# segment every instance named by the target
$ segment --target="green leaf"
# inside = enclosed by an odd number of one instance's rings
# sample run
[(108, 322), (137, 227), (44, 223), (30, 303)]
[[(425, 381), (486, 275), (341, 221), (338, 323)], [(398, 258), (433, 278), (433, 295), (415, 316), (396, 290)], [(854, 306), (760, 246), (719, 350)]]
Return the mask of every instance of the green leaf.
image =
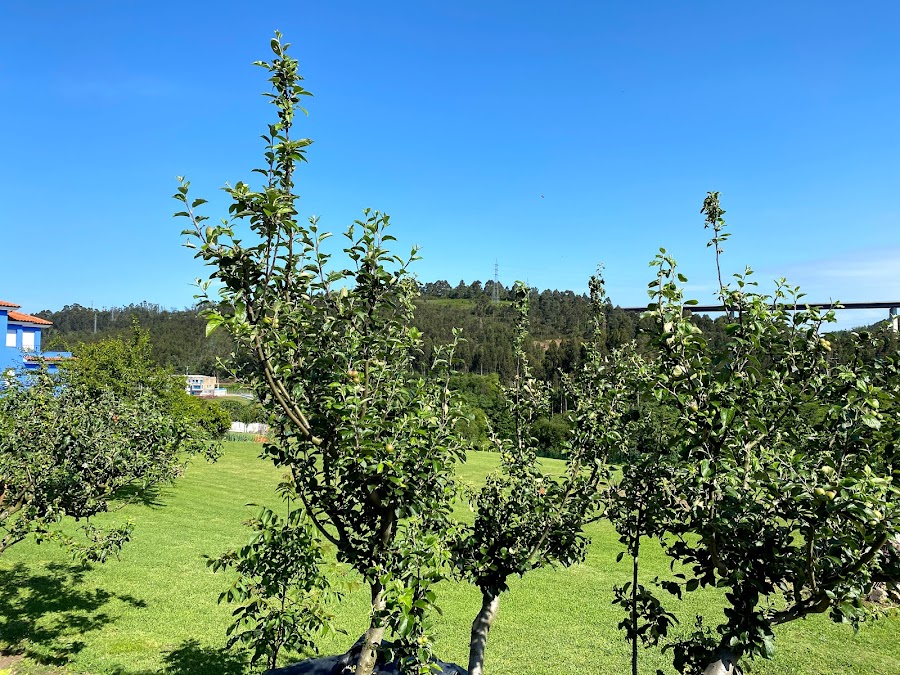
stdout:
[(208, 338), (224, 321), (224, 318), (219, 314), (215, 313), (207, 316), (207, 321), (206, 325), (205, 334)]

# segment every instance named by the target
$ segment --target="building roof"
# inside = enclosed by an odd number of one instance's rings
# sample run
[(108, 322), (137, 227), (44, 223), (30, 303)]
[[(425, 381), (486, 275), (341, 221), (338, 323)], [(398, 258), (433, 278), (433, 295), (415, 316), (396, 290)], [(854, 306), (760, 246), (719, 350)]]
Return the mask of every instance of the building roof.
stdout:
[(20, 308), (20, 305), (2, 300), (0, 300), (0, 307), (15, 308)]
[(38, 317), (15, 311), (8, 311), (8, 317), (10, 320), (43, 325), (52, 325), (52, 322)]

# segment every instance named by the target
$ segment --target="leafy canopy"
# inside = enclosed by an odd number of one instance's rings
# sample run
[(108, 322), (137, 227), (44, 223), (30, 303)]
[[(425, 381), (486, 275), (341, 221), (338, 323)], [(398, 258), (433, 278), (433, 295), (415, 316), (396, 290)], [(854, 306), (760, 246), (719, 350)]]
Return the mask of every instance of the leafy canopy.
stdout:
[[(180, 475), (188, 457), (198, 453), (215, 454), (216, 447), (194, 416), (175, 409), (174, 402), (184, 397), (183, 382), (150, 362), (148, 336), (136, 328), (129, 340), (109, 340), (90, 346), (56, 376), (44, 371), (23, 374), (0, 393), (0, 553), (30, 534), (61, 541), (80, 557), (99, 561), (118, 550), (131, 534), (130, 522), (103, 532), (90, 524), (89, 519)], [(87, 522), (81, 539), (66, 535), (57, 527), (65, 517)]]
[(271, 420), (271, 436), (264, 453), (289, 472), (292, 488), (321, 537), (336, 546), (338, 559), (352, 566), (372, 588), (372, 623), (358, 673), (371, 672), (375, 650), (387, 625), (392, 627), (412, 660), (420, 663), (429, 656), (421, 638), (422, 611), (434, 601), (428, 585), (441, 577), (442, 550), (436, 533), (446, 529), (455, 490), (454, 465), (462, 457), (454, 430), (456, 415), (447, 390), (451, 350), (439, 350), (430, 368), (416, 375), (413, 361), (421, 351), (421, 334), (413, 325), (414, 300), (419, 288), (408, 267), (417, 258), (415, 249), (404, 259), (390, 252), (389, 216), (370, 210), (348, 228), (342, 262), (334, 265), (316, 216), (301, 222), (296, 207), (295, 172), (312, 141), (291, 136), (300, 100), (310, 94), (302, 86), (297, 64), (277, 35), (271, 42), (274, 60), (256, 64), (268, 70), (277, 117), (263, 136), (265, 167), (254, 170), (262, 176), (262, 185), (256, 189), (243, 182), (224, 188), (231, 200), (229, 219), (210, 227), (196, 211), (205, 200), (188, 198), (189, 184), (184, 180), (175, 195), (191, 225), (184, 233), (211, 270), (209, 279), (200, 283), (204, 293), (219, 292), (207, 314), (209, 330), (222, 326), (251, 358), (236, 373), (251, 384)]
[[(633, 388), (678, 419), (666, 429), (666, 444), (649, 443), (623, 481), (624, 517), (642, 510), (644, 518), (620, 517), (615, 523), (626, 538), (636, 532), (658, 537), (666, 553), (686, 571), (661, 585), (678, 596), (705, 586), (723, 587), (728, 605), (713, 633), (701, 623), (692, 637), (673, 645), (676, 666), (684, 672), (700, 672), (717, 650), (735, 657), (773, 654), (773, 627), (818, 612), (830, 612), (832, 619), (857, 624), (869, 615), (862, 601), (875, 579), (897, 579), (900, 569), (883, 547), (900, 535), (898, 443), (900, 439), (900, 376), (896, 355), (863, 358), (876, 334), (853, 334), (850, 356), (836, 362), (824, 331), (835, 315), (804, 306), (801, 292), (780, 279), (772, 295), (757, 291), (749, 269), (721, 288), (720, 299), (729, 314), (725, 341), (712, 344), (684, 313), (696, 301), (684, 301), (684, 276), (677, 272), (675, 261), (663, 249), (653, 262), (658, 276), (650, 285), (650, 316), (656, 321), (659, 352), (635, 378)], [(709, 193), (703, 211), (711, 228), (718, 266), (725, 225), (717, 193)]]

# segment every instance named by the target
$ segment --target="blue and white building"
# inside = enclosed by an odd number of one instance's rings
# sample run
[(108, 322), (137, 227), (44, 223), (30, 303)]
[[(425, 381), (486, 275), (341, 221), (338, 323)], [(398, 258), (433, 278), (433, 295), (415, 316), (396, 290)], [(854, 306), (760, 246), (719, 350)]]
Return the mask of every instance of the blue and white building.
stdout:
[(41, 361), (47, 363), (51, 372), (56, 370), (56, 362), (71, 357), (71, 352), (41, 352), (42, 329), (53, 325), (50, 321), (18, 311), (20, 306), (11, 302), (0, 300), (0, 335), (5, 339), (0, 345), (0, 374), (10, 370), (37, 369)]

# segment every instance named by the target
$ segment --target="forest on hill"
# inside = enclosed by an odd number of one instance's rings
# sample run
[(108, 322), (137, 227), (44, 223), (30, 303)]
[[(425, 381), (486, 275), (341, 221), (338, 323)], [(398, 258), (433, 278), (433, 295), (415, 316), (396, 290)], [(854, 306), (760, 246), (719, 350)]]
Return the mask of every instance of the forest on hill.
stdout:
[[(155, 362), (177, 371), (213, 375), (227, 380), (229, 374), (218, 361), (229, 358), (233, 350), (232, 341), (225, 331), (215, 331), (207, 337), (205, 320), (199, 315), (201, 308), (167, 309), (155, 304), (143, 302), (120, 307), (97, 309), (73, 304), (56, 311), (43, 310), (36, 315), (53, 322), (53, 326), (46, 331), (43, 344), (45, 350), (78, 351), (78, 346), (128, 332), (135, 321), (151, 334)], [(510, 287), (490, 281), (459, 282), (455, 287), (443, 280), (421, 284), (416, 310), (416, 324), (423, 335), (423, 352), (417, 362), (429, 362), (435, 346), (451, 342), (453, 328), (461, 329), (464, 341), (458, 352), (455, 367), (461, 374), (496, 375), (501, 382), (508, 382), (513, 372), (513, 312)], [(581, 360), (581, 347), (589, 329), (590, 302), (587, 295), (569, 291), (532, 289), (529, 310), (531, 342), (528, 355), (538, 377), (552, 383), (556, 381), (560, 372), (574, 372)], [(635, 340), (641, 353), (650, 352), (649, 323), (638, 314), (608, 304), (605, 309), (605, 346), (609, 351)], [(697, 315), (691, 318), (713, 342), (724, 336), (728, 322), (724, 316)], [(837, 360), (847, 359), (845, 332), (831, 333), (832, 355)], [(889, 349), (898, 349), (897, 335), (893, 335), (886, 343)], [(888, 330), (882, 322), (863, 330)]]
[[(459, 346), (452, 385), (467, 411), (464, 433), (473, 446), (489, 449), (490, 430), (501, 432), (512, 424), (502, 388), (514, 375), (514, 311), (511, 288), (490, 281), (452, 286), (446, 281), (422, 283), (416, 305), (416, 325), (423, 334), (423, 349), (415, 363), (424, 373), (434, 354), (435, 347), (452, 341), (454, 328), (461, 329), (464, 340)], [(73, 304), (56, 311), (41, 311), (37, 315), (54, 323), (44, 336), (43, 349), (79, 352), (79, 346), (128, 333), (135, 321), (150, 333), (154, 361), (179, 373), (214, 375), (226, 381), (231, 377), (223, 362), (248, 357), (236, 354), (229, 333), (220, 329), (206, 335), (206, 323), (200, 314), (202, 308), (168, 309), (147, 302), (114, 308), (95, 309)], [(531, 343), (526, 348), (536, 377), (546, 382), (550, 390), (549, 410), (532, 428), (546, 456), (557, 457), (565, 455), (563, 443), (569, 428), (566, 394), (560, 382), (563, 375), (575, 372), (583, 359), (583, 345), (589, 331), (590, 303), (588, 296), (567, 291), (531, 289), (529, 309)], [(634, 341), (643, 354), (651, 352), (651, 319), (609, 304), (605, 306), (605, 348), (607, 352)], [(712, 347), (724, 341), (728, 324), (727, 318), (698, 315), (690, 318), (709, 338)], [(832, 358), (839, 361), (851, 358), (849, 332), (831, 333)], [(265, 421), (259, 407), (225, 406), (234, 421)], [(880, 350), (900, 351), (898, 336), (882, 323), (866, 328), (888, 334)], [(871, 360), (877, 355), (874, 350), (861, 356)]]
[[(111, 336), (125, 334), (135, 321), (151, 333), (153, 344), (153, 357), (158, 363), (177, 371), (229, 377), (218, 361), (230, 356), (233, 346), (225, 331), (215, 331), (207, 337), (205, 322), (200, 315), (201, 307), (167, 309), (155, 304), (144, 302), (120, 307), (97, 309), (76, 304), (68, 305), (57, 311), (44, 310), (36, 314), (54, 323), (46, 332), (43, 343), (45, 350), (77, 351), (80, 344), (88, 344)], [(457, 354), (456, 369), (463, 374), (497, 375), (501, 381), (508, 381), (513, 371), (513, 309), (511, 303), (511, 288), (498, 284), (495, 293), (494, 282), (451, 285), (445, 281), (423, 283), (416, 308), (416, 323), (423, 336), (423, 352), (417, 361), (421, 364), (431, 360), (435, 346), (451, 342), (453, 328), (461, 329), (464, 340)], [(529, 356), (540, 377), (551, 381), (557, 371), (572, 372), (580, 361), (580, 346), (588, 332), (590, 307), (588, 296), (568, 291), (531, 289), (530, 317), (532, 342)], [(609, 306), (607, 313), (607, 344), (610, 349), (634, 340), (642, 341), (641, 321), (639, 315)]]

